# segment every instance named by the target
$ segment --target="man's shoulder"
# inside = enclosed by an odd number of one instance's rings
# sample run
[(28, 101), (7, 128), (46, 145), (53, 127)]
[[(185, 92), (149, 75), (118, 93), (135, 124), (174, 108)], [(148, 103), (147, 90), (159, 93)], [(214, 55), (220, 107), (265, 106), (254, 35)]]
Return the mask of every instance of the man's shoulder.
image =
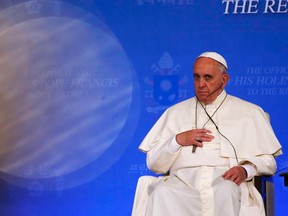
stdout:
[(235, 105), (236, 106), (240, 106), (244, 108), (248, 108), (249, 106), (249, 108), (262, 109), (260, 106), (254, 103), (249, 101), (236, 96), (230, 95), (228, 95), (228, 97), (229, 101)]

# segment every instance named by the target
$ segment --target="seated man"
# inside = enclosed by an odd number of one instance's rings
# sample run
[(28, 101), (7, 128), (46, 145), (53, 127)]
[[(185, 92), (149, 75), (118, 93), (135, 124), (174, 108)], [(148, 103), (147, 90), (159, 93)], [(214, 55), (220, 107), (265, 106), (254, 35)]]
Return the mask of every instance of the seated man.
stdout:
[(272, 175), (276, 169), (275, 157), (282, 154), (281, 147), (272, 129), (268, 118), (263, 110), (256, 105), (227, 94), (224, 89), (229, 79), (227, 63), (222, 56), (214, 52), (205, 52), (198, 57), (194, 64), (194, 86), (196, 96), (192, 98), (179, 103), (167, 109), (150, 131), (141, 144), (139, 149), (147, 153), (147, 164), (150, 170), (168, 175), (159, 179), (149, 186), (149, 195), (145, 215), (150, 216), (226, 216), (251, 215), (256, 216), (265, 215), (262, 198), (251, 181), (254, 175)]

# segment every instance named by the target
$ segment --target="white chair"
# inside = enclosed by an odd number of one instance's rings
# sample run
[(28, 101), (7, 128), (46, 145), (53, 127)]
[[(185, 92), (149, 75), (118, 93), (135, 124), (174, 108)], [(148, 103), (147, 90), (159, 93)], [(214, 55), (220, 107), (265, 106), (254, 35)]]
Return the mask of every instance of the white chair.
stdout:
[(157, 182), (160, 178), (164, 178), (165, 176), (156, 177), (152, 176), (146, 176), (148, 175), (144, 176), (141, 176), (138, 180), (137, 187), (136, 185), (136, 190), (135, 194), (133, 207), (132, 212), (132, 216), (145, 216), (146, 207), (148, 202), (149, 194), (149, 186), (152, 184)]

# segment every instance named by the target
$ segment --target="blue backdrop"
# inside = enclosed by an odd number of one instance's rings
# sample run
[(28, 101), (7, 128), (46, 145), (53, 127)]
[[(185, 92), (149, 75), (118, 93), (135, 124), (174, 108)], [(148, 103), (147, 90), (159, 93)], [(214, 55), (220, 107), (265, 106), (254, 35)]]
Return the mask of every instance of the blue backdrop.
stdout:
[(153, 174), (146, 168), (145, 155), (138, 150), (138, 146), (151, 127), (167, 107), (193, 96), (192, 63), (199, 53), (206, 51), (217, 51), (227, 59), (231, 79), (227, 88), (227, 92), (257, 104), (270, 114), (272, 126), (283, 147), (284, 155), (278, 158), (278, 171), (273, 178), (275, 186), (276, 215), (280, 216), (287, 212), (288, 189), (284, 187), (283, 178), (279, 176), (279, 172), (287, 170), (287, 122), (286, 107), (288, 103), (288, 1), (268, 0), (209, 0), (205, 1), (195, 0), (75, 0), (65, 1), (35, 0), (31, 1), (17, 0), (2, 0), (0, 4), (0, 187), (0, 216), (51, 216), (131, 215), (132, 206), (137, 179), (142, 175)]

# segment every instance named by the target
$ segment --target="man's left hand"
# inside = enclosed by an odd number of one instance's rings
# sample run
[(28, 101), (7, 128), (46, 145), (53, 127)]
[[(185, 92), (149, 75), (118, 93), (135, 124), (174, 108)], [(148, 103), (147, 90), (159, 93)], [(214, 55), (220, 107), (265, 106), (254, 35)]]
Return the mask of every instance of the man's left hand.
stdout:
[(232, 181), (239, 186), (247, 177), (247, 173), (245, 169), (241, 166), (234, 166), (224, 173), (223, 177), (225, 180), (229, 180)]

